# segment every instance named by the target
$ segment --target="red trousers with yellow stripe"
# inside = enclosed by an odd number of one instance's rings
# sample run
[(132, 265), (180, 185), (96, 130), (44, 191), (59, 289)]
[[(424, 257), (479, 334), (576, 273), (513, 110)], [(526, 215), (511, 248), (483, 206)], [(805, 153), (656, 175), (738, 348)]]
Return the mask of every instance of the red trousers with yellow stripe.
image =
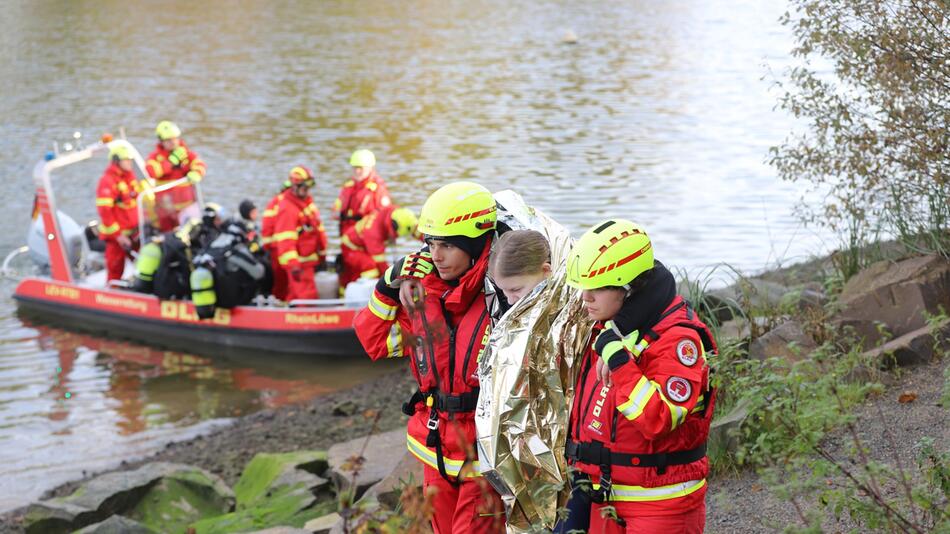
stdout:
[[(705, 505), (703, 501), (681, 513), (666, 515), (646, 515), (640, 503), (612, 501), (604, 504), (592, 504), (589, 534), (630, 534), (655, 533), (700, 534), (704, 531), (705, 521)], [(615, 510), (611, 513), (603, 509), (609, 505)], [(620, 517), (622, 521), (618, 521), (612, 517)]]
[(424, 489), (426, 496), (430, 495), (433, 508), (432, 524), (435, 534), (463, 534), (474, 533), (501, 534), (506, 531), (504, 507), (499, 496), (483, 477), (463, 477), (461, 484), (454, 485), (443, 478), (437, 469), (424, 464)]

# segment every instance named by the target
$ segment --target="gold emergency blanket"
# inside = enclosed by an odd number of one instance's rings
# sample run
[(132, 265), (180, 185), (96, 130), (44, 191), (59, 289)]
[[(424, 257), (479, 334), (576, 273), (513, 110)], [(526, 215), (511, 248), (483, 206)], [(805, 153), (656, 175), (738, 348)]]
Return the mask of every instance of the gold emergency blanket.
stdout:
[(534, 229), (545, 235), (551, 247), (553, 274), (548, 280), (518, 302), (494, 325), (488, 346), (479, 363), (480, 392), (475, 416), (480, 471), (501, 495), (508, 513), (508, 532), (524, 532), (537, 527), (554, 528), (561, 489), (567, 487), (564, 448), (568, 432), (569, 410), (573, 394), (575, 358), (579, 358), (590, 332), (590, 322), (582, 305), (579, 292), (567, 286), (565, 280), (566, 260), (574, 241), (566, 229), (537, 210), (527, 206), (518, 194), (511, 191), (502, 191), (494, 195), (499, 205), (499, 221), (514, 229)]

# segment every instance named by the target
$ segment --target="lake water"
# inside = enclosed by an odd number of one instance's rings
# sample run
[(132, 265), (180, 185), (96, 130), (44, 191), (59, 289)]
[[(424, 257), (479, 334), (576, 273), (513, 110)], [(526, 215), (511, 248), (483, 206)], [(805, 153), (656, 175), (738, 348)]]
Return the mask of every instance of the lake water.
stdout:
[[(492, 189), (512, 188), (577, 234), (609, 215), (639, 220), (651, 234), (660, 260), (694, 274), (721, 261), (748, 272), (809, 257), (824, 247), (820, 238), (801, 226), (791, 211), (801, 195), (796, 186), (779, 181), (764, 162), (768, 148), (786, 137), (793, 121), (773, 109), (777, 98), (765, 76), (789, 63), (790, 34), (778, 24), (784, 2), (728, 0), (655, 2), (351, 1), (158, 1), (150, 3), (6, 0), (0, 13), (0, 195), (6, 215), (0, 218), (0, 252), (21, 245), (29, 222), (32, 167), (56, 141), (65, 142), (79, 129), (90, 139), (122, 128), (143, 154), (151, 150), (155, 123), (172, 118), (208, 165), (204, 196), (233, 208), (245, 197), (263, 205), (292, 166), (301, 162), (316, 170), (316, 201), (325, 214), (348, 171), (347, 157), (354, 148), (371, 147), (396, 202), (418, 209), (430, 192), (451, 179), (477, 180)], [(23, 504), (47, 488), (131, 456), (149, 454), (171, 439), (183, 439), (236, 415), (306, 399), (384, 371), (365, 362), (235, 359), (166, 352), (20, 322), (10, 297), (16, 281), (0, 281), (0, 497), (0, 510)], [(94, 217), (93, 191), (105, 161), (68, 174), (56, 184), (59, 207), (82, 222)], [(578, 37), (575, 45), (561, 42), (568, 29)]]

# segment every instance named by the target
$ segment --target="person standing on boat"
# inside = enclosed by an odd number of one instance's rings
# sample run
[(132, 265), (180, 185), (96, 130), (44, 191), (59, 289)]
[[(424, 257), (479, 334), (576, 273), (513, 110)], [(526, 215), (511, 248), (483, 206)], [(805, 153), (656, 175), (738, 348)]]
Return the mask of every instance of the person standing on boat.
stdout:
[(126, 258), (131, 256), (131, 251), (138, 248), (137, 236), (138, 228), (137, 197), (141, 189), (133, 171), (134, 165), (130, 148), (123, 144), (117, 144), (109, 151), (110, 163), (98, 183), (96, 195), (96, 205), (100, 220), (99, 231), (100, 238), (106, 243), (105, 258), (107, 273), (107, 280), (121, 279), (124, 271)]
[(582, 356), (570, 418), (570, 437), (565, 449), (567, 458), (585, 481), (576, 481), (570, 509), (576, 509), (577, 497), (589, 502), (590, 532), (676, 532), (698, 534), (704, 530), (706, 482), (709, 466), (705, 452), (714, 402), (714, 390), (710, 387), (708, 359), (716, 350), (712, 335), (686, 301), (676, 294), (676, 282), (667, 268), (655, 261), (651, 241), (640, 225), (621, 219), (612, 219), (594, 226), (580, 238), (568, 256), (567, 283), (580, 291), (590, 319), (596, 321), (589, 346)]
[(273, 246), (276, 252), (278, 268), (286, 274), (288, 282), (287, 300), (304, 299), (317, 299), (317, 294), (314, 276), (318, 266), (325, 265), (326, 259), (327, 238), (318, 210), (308, 191), (316, 184), (314, 178), (309, 168), (298, 166), (292, 169), (290, 175), (291, 186), (278, 204), (278, 211), (274, 223)]
[(367, 307), (359, 312), (354, 322), (355, 331), (366, 352), (373, 360), (407, 356), (419, 389), (402, 407), (410, 418), (407, 430), (407, 447), (424, 465), (424, 484), (426, 495), (433, 495), (432, 526), (436, 534), (504, 533), (504, 510), (499, 496), (479, 473), (476, 456), (474, 415), (478, 393), (477, 363), (488, 342), (491, 326), (485, 292), (485, 278), (497, 216), (495, 200), (486, 188), (473, 182), (455, 182), (442, 187), (430, 196), (421, 211), (418, 230), (424, 234), (428, 249), (402, 258), (388, 268), (377, 284)]
[(397, 238), (414, 235), (418, 221), (414, 213), (408, 209), (391, 204), (369, 214), (359, 221), (342, 236), (341, 243), (342, 268), (339, 277), (341, 291), (349, 283), (360, 278), (379, 278), (388, 266), (385, 253), (387, 245), (394, 243)]
[(282, 183), (280, 191), (267, 203), (261, 217), (261, 228), (260, 232), (262, 244), (270, 259), (273, 279), (271, 294), (282, 300), (286, 300), (288, 283), (286, 274), (278, 263), (278, 256), (273, 242), (274, 228), (274, 222), (278, 213), (279, 204), (292, 184), (289, 178)]
[(187, 176), (188, 181), (168, 190), (156, 194), (155, 207), (159, 232), (171, 231), (189, 218), (201, 216), (194, 185), (202, 180), (206, 171), (206, 166), (196, 153), (188, 148), (181, 137), (181, 129), (172, 121), (161, 121), (156, 128), (158, 143), (156, 148), (149, 156), (146, 163), (147, 171), (158, 187)]
[(350, 178), (344, 184), (336, 201), (333, 206), (333, 216), (339, 220), (339, 232), (341, 237), (362, 218), (376, 210), (390, 205), (391, 201), (387, 186), (381, 177), (375, 171), (376, 160), (374, 154), (369, 149), (358, 149), (352, 153), (349, 162), (353, 170)]

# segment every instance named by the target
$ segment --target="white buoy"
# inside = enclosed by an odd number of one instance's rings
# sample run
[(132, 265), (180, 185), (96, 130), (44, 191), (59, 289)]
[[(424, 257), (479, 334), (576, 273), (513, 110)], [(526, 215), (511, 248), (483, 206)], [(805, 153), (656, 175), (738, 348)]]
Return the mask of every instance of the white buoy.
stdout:
[(578, 38), (572, 29), (567, 29), (564, 33), (562, 40), (563, 43), (572, 45), (578, 43)]

